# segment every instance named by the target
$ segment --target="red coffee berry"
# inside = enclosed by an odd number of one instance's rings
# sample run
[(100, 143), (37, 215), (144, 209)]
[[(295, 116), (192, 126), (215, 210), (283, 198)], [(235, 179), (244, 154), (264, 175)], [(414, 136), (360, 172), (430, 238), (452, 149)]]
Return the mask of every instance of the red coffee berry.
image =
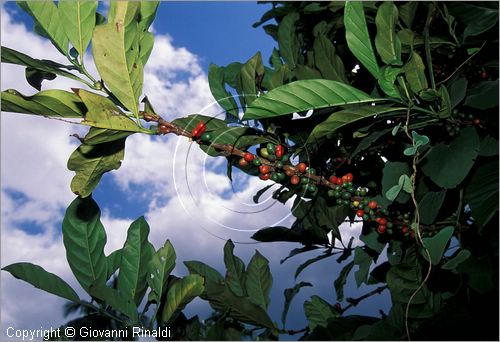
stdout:
[(300, 183), (300, 181), (301, 181), (299, 176), (295, 175), (294, 174), (291, 178), (291, 180), (290, 180), (293, 185), (296, 185)]
[(380, 234), (382, 234), (386, 232), (386, 226), (384, 225), (379, 225), (377, 229), (377, 232)]
[(368, 203), (368, 207), (371, 209), (376, 209), (377, 207), (377, 202), (375, 201), (371, 201)]
[(291, 177), (295, 175), (295, 171), (291, 169), (287, 169), (286, 168), (285, 173), (288, 177)]
[(244, 160), (250, 163), (251, 162), (254, 160), (254, 155), (252, 153), (246, 152), (244, 155)]
[(275, 155), (277, 158), (281, 158), (283, 156), (284, 150), (283, 146), (279, 144), (275, 147)]
[(259, 172), (262, 174), (266, 174), (270, 172), (270, 167), (267, 165), (260, 165), (259, 168)]
[(202, 128), (206, 127), (206, 123), (205, 125), (204, 121), (199, 121), (196, 127), (198, 130), (204, 129)]
[(403, 226), (401, 230), (402, 233), (405, 234), (409, 231), (409, 228), (407, 226)]
[(481, 120), (479, 118), (475, 118), (473, 121), (473, 124), (477, 126), (481, 124)]
[(194, 128), (191, 132), (192, 136), (192, 138), (196, 138), (195, 139), (199, 137), (200, 135), (200, 131), (198, 129)]
[(346, 179), (347, 182), (351, 182), (353, 181), (353, 177), (352, 173), (349, 173), (345, 175)]
[(307, 165), (304, 163), (299, 163), (297, 167), (298, 171), (302, 173), (306, 173), (305, 172), (307, 168)]
[(270, 178), (270, 174), (268, 173), (263, 173), (265, 174), (262, 174), (258, 177), (262, 180), (269, 180)]
[(360, 209), (356, 211), (356, 215), (359, 217), (363, 217), (364, 213), (365, 214), (364, 210)]
[(481, 78), (483, 79), (487, 79), (488, 77), (488, 75), (486, 71), (483, 71), (481, 74)]
[(331, 177), (330, 175), (329, 181), (334, 184), (338, 183), (337, 182), (337, 177), (333, 175)]
[(340, 186), (343, 184), (343, 180), (341, 178), (337, 178), (337, 180), (336, 184)]
[(248, 166), (248, 162), (243, 158), (241, 158), (238, 162), (238, 163), (240, 167), (244, 167)]
[(161, 134), (166, 134), (170, 132), (168, 127), (167, 126), (162, 124), (158, 126), (158, 132)]

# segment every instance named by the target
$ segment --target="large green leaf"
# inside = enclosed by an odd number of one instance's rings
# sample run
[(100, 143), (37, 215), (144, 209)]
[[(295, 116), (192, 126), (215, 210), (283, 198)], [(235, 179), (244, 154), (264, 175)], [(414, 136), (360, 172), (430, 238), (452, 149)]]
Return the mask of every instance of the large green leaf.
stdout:
[(401, 107), (377, 106), (365, 105), (367, 106), (362, 106), (349, 108), (332, 113), (327, 119), (316, 126), (307, 139), (306, 144), (315, 144), (322, 141), (322, 140), (331, 138), (339, 128), (363, 119), (370, 118), (374, 118), (378, 115), (403, 111), (405, 109)]
[(337, 55), (335, 47), (325, 34), (320, 34), (315, 38), (313, 47), (314, 57), (314, 63), (320, 72), (323, 78), (337, 81), (345, 83), (348, 83), (345, 73), (344, 65), (340, 57)]
[(216, 270), (210, 266), (202, 262), (198, 261), (184, 261), (185, 266), (186, 266), (191, 274), (197, 274), (201, 276), (210, 281), (217, 283), (223, 283), (224, 279), (220, 273)]
[(153, 22), (155, 18), (158, 6), (159, 5), (159, 1), (142, 1), (140, 4), (140, 15), (139, 26), (142, 31), (147, 31)]
[(88, 132), (85, 136), (83, 142), (87, 145), (96, 145), (100, 144), (114, 141), (122, 139), (127, 137), (130, 135), (134, 134), (134, 132), (99, 128), (95, 127), (91, 127)]
[(460, 249), (457, 253), (444, 264), (441, 268), (447, 270), (451, 270), (456, 269), (459, 265), (465, 261), (471, 256), (471, 252), (469, 250), (465, 249)]
[(385, 1), (379, 6), (375, 20), (377, 28), (377, 33), (375, 39), (375, 45), (378, 53), (384, 63), (394, 65), (402, 65), (401, 56), (401, 43), (395, 32), (395, 27), (398, 21), (398, 10), (396, 6), (393, 2)]
[(1, 93), (1, 111), (30, 114), (51, 117), (78, 118), (83, 118), (84, 114), (86, 110), (85, 106), (78, 96), (70, 92), (54, 89), (41, 91), (32, 96), (25, 96), (13, 89), (9, 89)]
[(491, 108), (498, 107), (499, 101), (499, 84), (498, 79), (494, 81), (484, 81), (480, 83), (475, 87), (471, 89), (467, 92), (467, 96), (464, 103), (467, 106), (478, 109), (483, 110)]
[(339, 274), (337, 278), (334, 282), (334, 285), (337, 297), (337, 301), (342, 301), (344, 298), (344, 287), (347, 281), (347, 277), (348, 277), (351, 271), (354, 266), (354, 261), (352, 261), (344, 266)]
[(413, 51), (410, 59), (404, 67), (406, 78), (410, 85), (411, 90), (415, 93), (419, 93), (422, 90), (428, 88), (428, 85), (425, 73), (425, 66), (421, 57), (417, 52)]
[(95, 24), (96, 20), (95, 19), (98, 2), (97, 1), (81, 0), (62, 0), (58, 2), (58, 9), (61, 25), (69, 40), (69, 41), (78, 52), (81, 57), (83, 61), (83, 56), (90, 42)]
[(247, 109), (244, 115), (244, 119), (264, 119), (313, 109), (317, 109), (344, 105), (357, 104), (384, 100), (379, 98), (373, 98), (361, 91), (355, 88), (340, 82), (320, 79), (314, 80), (302, 80), (289, 83), (274, 89), (256, 99)]
[(354, 251), (354, 259), (353, 261), (355, 265), (358, 265), (358, 269), (355, 273), (355, 280), (358, 287), (360, 287), (363, 282), (366, 283), (368, 279), (369, 271), (373, 258), (368, 254), (366, 250), (360, 247), (356, 247)]
[(81, 197), (86, 197), (90, 195), (93, 190), (98, 184), (103, 174), (114, 169), (119, 168), (124, 157), (125, 138), (96, 145), (91, 145), (81, 144), (70, 156), (67, 166), (69, 170), (77, 172), (73, 178), (71, 184), (71, 190), (77, 195)]
[(222, 108), (232, 115), (237, 116), (238, 114), (238, 110), (237, 105), (232, 95), (225, 87), (224, 72), (224, 68), (218, 66), (214, 64), (210, 64), (208, 74), (208, 78), (210, 90), (212, 95)]
[(499, 164), (498, 160), (494, 160), (479, 167), (472, 175), (470, 182), (465, 189), (464, 199), (469, 205), (471, 209), (471, 213), (480, 232), (486, 224), (497, 214), (499, 207), (498, 194), (499, 196)]
[(256, 251), (248, 265), (245, 282), (247, 294), (252, 302), (266, 310), (269, 306), (270, 300), (269, 294), (272, 287), (273, 279), (269, 267), (269, 261), (257, 251)]
[(190, 274), (175, 282), (168, 290), (165, 305), (162, 312), (162, 322), (166, 324), (173, 322), (176, 317), (185, 307), (185, 306), (204, 291), (204, 280), (201, 276), (194, 274)]
[(143, 129), (137, 126), (137, 124), (127, 117), (109, 98), (81, 89), (76, 89), (74, 90), (84, 103), (88, 110), (83, 121), (80, 123), (99, 128), (122, 131), (137, 132), (145, 131)]
[[(446, 247), (454, 232), (454, 227), (449, 226), (442, 229), (433, 237), (427, 237), (423, 238), (423, 244), (425, 248), (429, 252), (431, 261), (433, 265), (437, 265), (440, 262)], [(429, 257), (426, 251), (422, 249), (422, 254), (425, 259), (429, 261)]]
[[(154, 46), (154, 34), (150, 32), (146, 32), (142, 34), (142, 36), (139, 41), (139, 48), (140, 52), (139, 54), (139, 58), (143, 66), (146, 65), (147, 62), (151, 54), (152, 50)], [(148, 2), (150, 1), (145, 1)], [(140, 2), (143, 3), (145, 2)]]
[(168, 278), (171, 272), (175, 268), (176, 254), (174, 248), (169, 240), (167, 240), (164, 245), (155, 253), (148, 264), (148, 269), (149, 275), (146, 280), (154, 293), (155, 299), (159, 302), (162, 295), (165, 290)]
[(23, 262), (21, 263), (15, 263), (4, 267), (1, 269), (12, 274), (15, 278), (20, 279), (44, 291), (77, 303), (80, 299), (74, 290), (62, 279), (56, 275), (47, 271), (43, 268), (37, 265), (30, 263)]
[(122, 250), (121, 248), (119, 249), (114, 251), (109, 255), (106, 257), (107, 261), (108, 268), (107, 275), (107, 279), (111, 278), (111, 277), (119, 268), (121, 263), (122, 255)]
[(256, 99), (258, 91), (256, 84), (256, 82), (263, 77), (264, 73), (264, 67), (262, 61), (261, 53), (257, 52), (254, 56), (247, 61), (241, 68), (240, 77), (240, 82), (242, 89), (243, 94), (246, 104), (249, 105)]
[(384, 92), (386, 94), (391, 97), (399, 99), (401, 98), (401, 94), (395, 84), (396, 79), (399, 74), (403, 72), (401, 68), (394, 68), (390, 66), (386, 66), (381, 69), (381, 77), (377, 80), (380, 87)]
[(127, 238), (122, 249), (122, 256), (118, 278), (117, 289), (124, 297), (134, 299), (135, 303), (139, 305), (147, 289), (147, 280), (150, 276), (149, 263), (152, 259), (154, 252), (154, 247), (148, 240), (149, 230), (149, 226), (145, 219), (141, 216), (130, 225), (127, 234)]
[(460, 77), (453, 81), (449, 86), (449, 93), (450, 97), (451, 107), (454, 108), (464, 99), (466, 94), (468, 81), (465, 77)]
[(229, 239), (224, 246), (224, 262), (227, 270), (226, 275), (226, 282), (229, 287), (234, 294), (238, 296), (242, 296), (246, 295), (245, 278), (245, 266), (243, 262), (239, 257), (235, 256), (233, 252), (234, 248), (234, 243)]
[[(400, 177), (404, 174), (408, 176), (411, 174), (409, 164), (402, 162), (396, 162), (386, 161), (383, 171), (383, 175), (381, 183), (382, 185), (382, 194), (386, 194), (394, 185), (399, 184)], [(410, 195), (405, 192), (399, 192), (399, 194), (396, 198), (396, 201), (400, 203), (405, 203), (410, 199)]]
[(106, 235), (105, 230), (100, 220), (100, 209), (94, 200), (90, 198), (76, 198), (67, 209), (63, 220), (62, 227), (63, 242), (65, 247), (67, 260), (70, 267), (77, 280), (83, 288), (88, 292), (91, 284), (105, 284), (108, 267), (106, 257), (104, 253), (104, 247), (106, 243)]
[(299, 53), (299, 44), (296, 34), (295, 36), (296, 23), (299, 19), (299, 14), (296, 12), (291, 12), (286, 15), (282, 20), (278, 28), (278, 34), (277, 34), (279, 46), (279, 50), (281, 55), (287, 64), (289, 65), (290, 69), (294, 69), (297, 65)]
[(287, 315), (292, 301), (293, 299), (299, 292), (302, 287), (310, 287), (314, 286), (311, 283), (307, 282), (302, 282), (295, 284), (294, 288), (288, 288), (284, 290), (284, 294), (285, 300), (283, 311), (281, 316), (281, 320), (284, 327), (285, 326), (286, 320)]
[(426, 156), (421, 170), (435, 183), (441, 187), (449, 189), (454, 188), (466, 177), (474, 163), (479, 150), (480, 143), (478, 135), (475, 128), (469, 127), (462, 130), (459, 136), (452, 141), (450, 145), (446, 145), (442, 143), (435, 145)]
[(412, 1), (410, 1), (400, 6), (399, 7), (399, 16), (403, 22), (407, 27), (407, 28), (411, 28), (414, 20), (415, 18), (415, 14), (418, 6), (418, 2)]
[(445, 190), (437, 192), (427, 192), (422, 199), (418, 204), (420, 216), (420, 221), (422, 224), (429, 225), (433, 223), (443, 203), (446, 194)]
[(64, 26), (62, 25), (57, 7), (53, 1), (17, 1), (18, 5), (30, 15), (31, 15), (36, 22), (43, 31), (44, 34), (47, 35), (54, 45), (62, 54), (67, 55), (68, 51), (68, 40)]
[(92, 39), (92, 48), (95, 64), (103, 80), (113, 94), (126, 108), (138, 116), (138, 99), (142, 92), (143, 78), (143, 64), (139, 57), (139, 32), (137, 18), (139, 12), (140, 2), (117, 1), (111, 3), (109, 19), (107, 24), (99, 25), (94, 29), (94, 33)]
[(447, 4), (447, 6), (451, 14), (466, 25), (467, 25), (464, 31), (464, 39), (469, 36), (473, 36), (481, 34), (494, 26), (498, 21), (499, 12), (498, 11), (498, 7), (494, 8), (487, 7), (480, 3), (475, 4), (469, 3), (458, 2)]
[(369, 35), (364, 13), (363, 4), (361, 1), (346, 1), (344, 15), (344, 23), (346, 31), (346, 38), (349, 49), (353, 54), (367, 69), (377, 80), (380, 76), (380, 72), (371, 42), (372, 41)]
[(329, 318), (340, 317), (339, 313), (327, 302), (315, 294), (314, 296), (312, 296), (310, 301), (304, 301), (304, 311), (307, 318), (309, 322), (309, 327), (311, 331), (317, 326), (327, 327)]
[(133, 300), (133, 299), (124, 296), (120, 292), (113, 288), (108, 287), (105, 284), (97, 283), (90, 286), (90, 294), (95, 297), (103, 301), (114, 309), (120, 312), (130, 318), (134, 323), (138, 324), (138, 317), (137, 308)]

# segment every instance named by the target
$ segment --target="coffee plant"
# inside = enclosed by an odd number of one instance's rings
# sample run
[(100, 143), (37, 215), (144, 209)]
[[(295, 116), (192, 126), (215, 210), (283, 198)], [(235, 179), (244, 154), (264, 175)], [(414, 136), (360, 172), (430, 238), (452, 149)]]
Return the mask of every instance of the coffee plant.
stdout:
[[(30, 97), (12, 89), (2, 91), (1, 110), (57, 118), (76, 118), (90, 128), (68, 160), (68, 169), (75, 172), (70, 188), (77, 196), (67, 209), (61, 228), (69, 267), (91, 300), (82, 299), (64, 280), (36, 265), (20, 262), (2, 268), (14, 276), (87, 310), (85, 316), (67, 324), (77, 326), (88, 322), (151, 331), (171, 325), (175, 339), (273, 339), (298, 333), (301, 339), (380, 340), (423, 339), (498, 340), (498, 2), (276, 2), (254, 26), (260, 26), (277, 42), (266, 63), (260, 51), (243, 63), (235, 62), (225, 66), (210, 65), (208, 76), (211, 93), (225, 113), (225, 120), (196, 113), (167, 122), (142, 93), (143, 73), (155, 40), (149, 29), (157, 11), (158, 2), (111, 2), (107, 19), (97, 11), (97, 1), (17, 2), (35, 20), (35, 31), (49, 40), (68, 60), (67, 65), (35, 58), (2, 46), (1, 61), (25, 66), (27, 82), (39, 91)], [(328, 300), (315, 295), (302, 304), (309, 326), (291, 332), (284, 327), (290, 303), (302, 287), (314, 285), (303, 281), (284, 291), (285, 301), (281, 322), (274, 321), (267, 313), (273, 279), (267, 259), (257, 251), (247, 265), (233, 253), (235, 245), (229, 239), (224, 248), (225, 274), (200, 261), (184, 261), (189, 275), (181, 277), (172, 274), (176, 261), (174, 246), (167, 240), (157, 251), (148, 240), (150, 228), (142, 216), (130, 225), (124, 247), (105, 256), (106, 230), (100, 220), (100, 209), (91, 196), (104, 173), (119, 168), (127, 137), (133, 134), (161, 135), (174, 134), (190, 139), (208, 155), (227, 159), (229, 179), (233, 168), (279, 185), (272, 198), (283, 203), (293, 201), (294, 222), (291, 227), (263, 227), (252, 236), (253, 240), (270, 243), (285, 241), (299, 244), (287, 258), (316, 249), (324, 252), (298, 267), (295, 276), (318, 261), (335, 256), (345, 264), (339, 274), (328, 274), (336, 291)], [(349, 310), (367, 297), (389, 290), (392, 309), (373, 316), (349, 315)], [(183, 310), (196, 296), (208, 302), (215, 312), (205, 320), (183, 315)], [(362, 221), (361, 247), (341, 240), (342, 224)], [(43, 80), (65, 77), (80, 81), (85, 88), (40, 90)], [(345, 298), (343, 289), (353, 271), (356, 287), (375, 284), (379, 287), (359, 298)], [(85, 67), (83, 56), (91, 52), (99, 75), (91, 75)]]

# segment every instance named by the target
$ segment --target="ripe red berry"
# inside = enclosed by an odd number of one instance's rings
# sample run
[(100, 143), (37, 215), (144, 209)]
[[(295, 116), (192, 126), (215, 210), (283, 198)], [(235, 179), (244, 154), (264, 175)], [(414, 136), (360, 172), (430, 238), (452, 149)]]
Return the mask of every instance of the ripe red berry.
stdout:
[(240, 167), (244, 167), (248, 166), (248, 162), (243, 158), (241, 158), (238, 162), (238, 163)]
[(270, 174), (268, 173), (263, 173), (265, 174), (262, 174), (258, 177), (262, 180), (269, 180), (270, 178)]
[(205, 125), (204, 121), (199, 121), (196, 127), (198, 130), (204, 129), (202, 128), (206, 127), (206, 123)]
[(377, 207), (377, 202), (375, 201), (371, 201), (368, 203), (368, 207), (371, 209), (376, 209)]
[(259, 168), (259, 172), (262, 174), (266, 174), (270, 172), (270, 169), (268, 165), (260, 165)]
[(475, 118), (473, 121), (473, 124), (477, 126), (481, 124), (481, 120), (479, 118)]
[(285, 173), (288, 177), (291, 177), (295, 175), (295, 171), (292, 169), (287, 169), (286, 168)]
[(336, 184), (340, 186), (343, 185), (343, 180), (341, 178), (337, 178), (337, 180)]
[(380, 234), (382, 234), (386, 232), (386, 226), (384, 225), (379, 225), (377, 229), (377, 232)]
[(329, 181), (334, 184), (338, 183), (337, 182), (337, 177), (333, 175), (331, 177), (330, 175)]
[(191, 132), (193, 138), (198, 138), (200, 135), (200, 131), (198, 129), (194, 128)]
[(483, 79), (487, 79), (488, 77), (488, 75), (486, 71), (483, 71), (481, 74), (481, 78)]
[(405, 234), (409, 231), (409, 228), (407, 226), (403, 226), (401, 230), (402, 233)]
[(291, 180), (290, 180), (293, 185), (296, 185), (300, 183), (300, 181), (301, 181), (299, 176), (295, 175), (294, 174), (291, 178)]
[(275, 148), (275, 155), (277, 158), (281, 158), (282, 157), (284, 153), (284, 149), (282, 145), (278, 144)]
[(347, 182), (351, 182), (353, 181), (353, 177), (352, 173), (349, 173), (345, 175), (346, 179)]
[(356, 211), (356, 215), (359, 217), (363, 217), (364, 213), (365, 214), (364, 210), (360, 209)]
[(166, 134), (170, 132), (169, 128), (165, 125), (164, 126), (163, 124), (158, 126), (158, 132), (161, 134)]
[(243, 157), (245, 161), (250, 162), (252, 162), (254, 159), (254, 155), (251, 153), (247, 152), (243, 155), (245, 156)]
[(307, 165), (304, 163), (299, 163), (297, 167), (299, 172), (304, 173), (305, 173), (306, 169), (307, 169)]
[(385, 225), (387, 224), (387, 220), (384, 218), (378, 217), (374, 220), (380, 225)]

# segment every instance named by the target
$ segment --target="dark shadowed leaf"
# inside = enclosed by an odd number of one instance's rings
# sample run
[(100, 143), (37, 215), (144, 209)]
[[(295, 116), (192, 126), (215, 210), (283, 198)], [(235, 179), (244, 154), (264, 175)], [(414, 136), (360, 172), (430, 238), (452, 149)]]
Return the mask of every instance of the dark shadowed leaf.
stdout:
[(226, 282), (228, 286), (234, 294), (238, 296), (242, 296), (246, 295), (245, 280), (245, 266), (242, 260), (238, 257), (234, 255), (234, 243), (229, 239), (224, 246), (224, 262), (227, 270), (226, 275)]
[(249, 263), (247, 269), (245, 283), (248, 296), (252, 302), (265, 310), (268, 308), (270, 301), (269, 295), (272, 287), (273, 279), (269, 267), (269, 261), (257, 251), (256, 251)]
[(319, 34), (316, 38), (313, 45), (314, 59), (314, 63), (316, 67), (321, 73), (324, 79), (328, 79), (345, 83), (348, 83), (345, 73), (344, 65), (340, 57), (337, 55), (335, 47), (325, 34)]
[(344, 266), (339, 274), (339, 275), (335, 281), (334, 280), (334, 285), (337, 297), (337, 301), (341, 302), (344, 298), (344, 287), (347, 281), (347, 277), (348, 277), (354, 265), (354, 261), (352, 261)]
[(281, 322), (282, 320), (283, 327), (285, 327), (286, 319), (291, 303), (293, 299), (299, 292), (302, 287), (310, 287), (314, 286), (311, 283), (307, 282), (301, 282), (297, 284), (292, 288), (288, 288), (284, 290), (284, 294), (285, 300), (283, 311), (281, 317)]
[(466, 260), (471, 256), (471, 252), (470, 251), (465, 249), (461, 249), (450, 259), (441, 267), (442, 269), (449, 270), (456, 269), (460, 264)]
[(427, 192), (419, 203), (420, 222), (423, 224), (429, 225), (433, 223), (443, 203), (446, 194), (445, 190), (437, 192)]
[(309, 322), (309, 327), (312, 331), (316, 326), (320, 326), (327, 327), (329, 318), (334, 318), (339, 316), (339, 313), (327, 302), (315, 294), (314, 296), (312, 296), (310, 301), (304, 301), (304, 311), (307, 318)]
[(491, 108), (498, 107), (499, 101), (499, 86), (498, 79), (494, 81), (486, 81), (482, 82), (478, 85), (467, 92), (467, 96), (464, 103), (467, 106), (478, 109), (483, 110)]
[(453, 81), (449, 86), (449, 91), (451, 106), (451, 108), (455, 108), (465, 97), (466, 94), (468, 81), (465, 77), (460, 77)]
[[(438, 232), (435, 236), (431, 237), (426, 237), (422, 239), (424, 247), (426, 248), (430, 255), (431, 261), (433, 265), (439, 264), (444, 252), (447, 245), (454, 232), (454, 227), (445, 227)], [(425, 259), (429, 261), (428, 255), (424, 249), (422, 253)]]
[(295, 279), (297, 279), (297, 278), (303, 270), (312, 264), (317, 262), (318, 261), (325, 259), (334, 255), (336, 255), (328, 251), (327, 252), (316, 257), (308, 260), (302, 264), (298, 267), (295, 273)]

